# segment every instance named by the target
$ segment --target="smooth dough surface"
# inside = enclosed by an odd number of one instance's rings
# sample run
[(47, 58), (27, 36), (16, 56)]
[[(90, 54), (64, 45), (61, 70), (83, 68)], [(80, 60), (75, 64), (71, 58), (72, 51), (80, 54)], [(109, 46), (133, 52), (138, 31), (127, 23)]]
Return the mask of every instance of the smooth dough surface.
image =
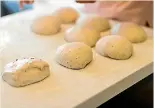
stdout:
[(56, 12), (52, 13), (57, 16), (61, 19), (63, 24), (74, 23), (76, 23), (74, 22), (78, 19), (79, 15), (78, 11), (75, 9), (71, 7), (64, 7), (60, 8), (54, 11)]
[(96, 43), (100, 37), (100, 32), (97, 31), (93, 29), (86, 28), (82, 28), (75, 26), (77, 27), (74, 27), (70, 29), (67, 31), (66, 32), (64, 38), (67, 42), (82, 42), (86, 44), (91, 47), (95, 46)]
[(84, 68), (92, 61), (93, 57), (92, 49), (87, 45), (83, 43), (79, 42), (71, 42), (73, 43), (68, 43), (61, 46), (57, 49), (56, 55), (56, 59), (57, 63), (58, 63), (63, 66), (71, 69), (82, 69)]
[(133, 53), (133, 47), (131, 43), (132, 42), (129, 42), (126, 38), (116, 35), (109, 35), (111, 36), (106, 36), (100, 39), (96, 44), (96, 52), (103, 56), (111, 58), (118, 60), (122, 60), (127, 59), (131, 57)]
[(8, 63), (4, 68), (4, 73), (2, 75), (3, 80), (9, 84), (10, 85), (16, 87), (21, 87), (29, 85), (40, 81), (44, 79), (50, 75), (50, 71), (48, 63), (40, 59), (32, 58), (26, 58), (22, 59), (17, 59), (16, 61)]
[(52, 15), (50, 16), (43, 16), (36, 19), (34, 21), (31, 28), (34, 33), (41, 35), (51, 35), (55, 34), (59, 32), (61, 28), (61, 22), (62, 22), (59, 18), (59, 17)]
[(82, 27), (88, 28), (92, 28), (99, 31), (100, 32), (106, 31), (110, 29), (110, 25), (108, 20), (100, 16), (96, 15), (85, 15), (87, 16), (83, 16), (78, 19), (77, 24), (78, 25)]
[(133, 23), (129, 23), (125, 22), (127, 23), (118, 24), (114, 25), (111, 31), (112, 34), (117, 35), (123, 36), (127, 38), (130, 42), (134, 43), (138, 43), (143, 42), (147, 39), (147, 35), (143, 28), (136, 24)]

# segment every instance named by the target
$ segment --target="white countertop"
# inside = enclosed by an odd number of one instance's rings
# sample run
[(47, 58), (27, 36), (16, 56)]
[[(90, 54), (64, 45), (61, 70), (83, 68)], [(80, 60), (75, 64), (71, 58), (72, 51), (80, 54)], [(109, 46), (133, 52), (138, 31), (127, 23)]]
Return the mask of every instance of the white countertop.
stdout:
[[(17, 14), (6, 17), (0, 19), (0, 39), (3, 40), (3, 45), (0, 46), (0, 50), (2, 47), (3, 49), (0, 54), (0, 70), (3, 71), (3, 66), (7, 63), (17, 58), (22, 57), (32, 56), (41, 58), (49, 62), (51, 69), (51, 76), (45, 80), (41, 82), (28, 86), (21, 88), (15, 88), (10, 86), (6, 83), (1, 80), (1, 104), (2, 108), (94, 108), (105, 102), (147, 76), (152, 73), (152, 55), (153, 57), (152, 50), (153, 50), (152, 29), (144, 28), (148, 35), (148, 39), (143, 43), (137, 44), (133, 44), (134, 48), (134, 55), (128, 60), (114, 60), (107, 58), (101, 56), (96, 53), (94, 48), (94, 58), (93, 62), (88, 65), (85, 69), (79, 70), (73, 70), (67, 69), (57, 64), (54, 60), (55, 52), (57, 47), (65, 43), (66, 43), (63, 38), (64, 34), (64, 30), (70, 26), (65, 25), (61, 33), (53, 36), (39, 36), (31, 32), (30, 27), (33, 19), (42, 12), (36, 11), (29, 11), (21, 13)], [(113, 24), (116, 22), (112, 21), (110, 22)]]

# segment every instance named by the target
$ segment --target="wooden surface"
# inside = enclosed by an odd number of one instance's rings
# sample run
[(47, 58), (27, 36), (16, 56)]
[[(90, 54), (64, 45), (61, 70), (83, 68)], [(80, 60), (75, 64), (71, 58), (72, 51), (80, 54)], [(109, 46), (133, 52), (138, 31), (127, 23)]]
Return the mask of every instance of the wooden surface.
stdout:
[[(0, 67), (1, 73), (3, 70), (3, 66), (7, 63), (20, 57), (27, 57), (29, 56), (38, 57), (45, 60), (50, 64), (51, 72), (51, 76), (45, 80), (39, 83), (34, 84), (26, 87), (20, 88), (15, 88), (10, 86), (6, 83), (1, 80), (1, 108), (94, 108), (105, 102), (119, 93), (123, 91), (140, 80), (152, 73), (152, 52), (153, 48), (152, 33), (152, 29), (144, 28), (149, 36), (147, 40), (143, 43), (138, 44), (134, 44), (134, 55), (128, 60), (115, 60), (103, 57), (95, 53), (95, 49), (93, 49), (94, 55), (94, 59), (85, 69), (79, 70), (73, 70), (67, 69), (59, 65), (54, 61), (55, 53), (57, 47), (66, 43), (63, 38), (65, 30), (70, 26), (64, 24), (62, 32), (58, 34), (53, 36), (40, 36), (35, 34), (30, 31), (30, 26), (34, 18), (38, 16), (38, 12), (34, 11), (28, 11), (26, 12), (2, 18), (0, 21), (0, 37), (4, 44), (0, 46), (3, 50), (0, 54)], [(116, 22), (111, 21), (111, 25)]]

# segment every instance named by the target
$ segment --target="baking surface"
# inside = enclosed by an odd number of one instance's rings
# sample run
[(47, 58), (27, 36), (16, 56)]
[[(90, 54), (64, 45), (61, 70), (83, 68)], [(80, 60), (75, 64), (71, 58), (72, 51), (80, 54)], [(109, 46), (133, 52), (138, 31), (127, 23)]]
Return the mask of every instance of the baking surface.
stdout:
[[(40, 36), (35, 34), (31, 32), (30, 27), (33, 20), (36, 16), (35, 12), (31, 11), (0, 19), (1, 24), (0, 27), (0, 37), (3, 42), (0, 47), (0, 51), (2, 49), (4, 50), (0, 52), (0, 67), (1, 73), (3, 70), (3, 66), (7, 63), (17, 58), (24, 57), (37, 57), (47, 61), (50, 65), (51, 72), (51, 76), (43, 81), (32, 85), (21, 88), (15, 88), (8, 85), (8, 84), (1, 80), (1, 104), (2, 108), (72, 108), (76, 107), (85, 108), (92, 103), (95, 103), (92, 105), (98, 105), (100, 100), (94, 99), (99, 93), (102, 93), (101, 98), (103, 103), (112, 96), (114, 92), (115, 95), (127, 88), (134, 83), (152, 73), (152, 66), (150, 65), (152, 62), (152, 52), (153, 48), (152, 33), (151, 29), (145, 29), (149, 36), (145, 42), (138, 44), (133, 44), (134, 48), (134, 53), (132, 57), (128, 60), (115, 60), (103, 57), (95, 53), (95, 49), (93, 49), (94, 55), (94, 59), (85, 69), (79, 70), (71, 70), (61, 66), (54, 61), (55, 53), (57, 47), (66, 43), (63, 38), (64, 34), (63, 31), (69, 27), (68, 25), (64, 25), (62, 30), (59, 34), (51, 36)], [(120, 83), (126, 87), (123, 87), (118, 83), (128, 78), (130, 80)], [(106, 95), (108, 91), (112, 93), (111, 94)], [(113, 86), (117, 87), (117, 89), (112, 89)], [(85, 106), (81, 106), (83, 102)], [(93, 108), (90, 105), (88, 108)], [(145, 67), (149, 68), (141, 69)], [(92, 98), (94, 100), (88, 100)]]

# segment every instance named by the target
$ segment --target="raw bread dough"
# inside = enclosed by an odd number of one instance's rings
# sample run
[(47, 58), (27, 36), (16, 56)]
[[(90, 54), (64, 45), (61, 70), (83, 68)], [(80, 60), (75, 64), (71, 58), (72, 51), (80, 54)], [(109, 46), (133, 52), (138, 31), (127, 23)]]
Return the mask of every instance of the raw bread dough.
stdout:
[(91, 47), (95, 46), (96, 43), (100, 37), (100, 32), (97, 31), (93, 29), (86, 28), (82, 28), (75, 26), (77, 27), (74, 27), (70, 29), (67, 31), (66, 32), (64, 38), (67, 42), (82, 42), (90, 46)]
[(4, 67), (4, 73), (2, 75), (3, 80), (5, 81), (12, 86), (17, 87), (21, 87), (38, 82), (44, 79), (50, 75), (50, 71), (48, 63), (47, 63), (44, 61), (40, 59), (32, 58), (25, 58), (23, 59), (18, 59), (15, 61), (8, 64)]
[(59, 32), (61, 28), (61, 19), (60, 21), (59, 17), (52, 15), (50, 16), (44, 16), (40, 17), (37, 19), (35, 19), (32, 25), (32, 27), (31, 27), (33, 32), (40, 35), (51, 35), (55, 34)]
[(71, 7), (63, 7), (58, 9), (52, 14), (59, 16), (57, 17), (61, 18), (63, 24), (73, 23), (78, 19), (79, 15), (78, 11)]
[(136, 24), (132, 23), (125, 22), (127, 23), (118, 24), (114, 25), (111, 31), (113, 31), (110, 33), (117, 35), (123, 36), (127, 38), (130, 42), (135, 43), (139, 43), (145, 41), (147, 37), (147, 35), (143, 28)]
[(109, 30), (107, 31), (101, 32), (100, 36), (102, 37), (111, 35), (111, 31)]
[(106, 57), (109, 57), (114, 59), (121, 60), (127, 59), (131, 57), (133, 52), (133, 47), (131, 43), (132, 42), (129, 42), (126, 38), (116, 35), (109, 35), (111, 36), (106, 36), (100, 39), (96, 44), (96, 52), (97, 52), (102, 55)]
[(86, 15), (88, 16), (84, 16), (80, 17), (78, 21), (77, 20), (77, 25), (82, 26), (80, 27), (91, 28), (98, 30), (100, 32), (102, 32), (110, 29), (110, 25), (108, 20), (100, 16), (96, 15)]
[(92, 61), (93, 57), (92, 49), (87, 45), (83, 43), (79, 42), (71, 42), (73, 43), (68, 43), (61, 46), (57, 49), (56, 55), (56, 59), (57, 63), (58, 63), (63, 66), (71, 69), (80, 69), (84, 68)]

